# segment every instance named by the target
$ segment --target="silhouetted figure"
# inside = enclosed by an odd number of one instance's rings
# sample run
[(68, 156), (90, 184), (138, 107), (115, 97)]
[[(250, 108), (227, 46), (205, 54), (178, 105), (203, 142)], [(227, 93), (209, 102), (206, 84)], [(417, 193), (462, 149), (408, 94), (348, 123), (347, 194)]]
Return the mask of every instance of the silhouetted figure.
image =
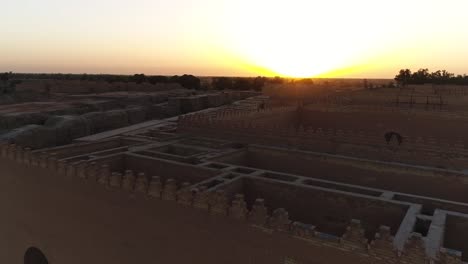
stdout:
[(26, 252), (24, 256), (24, 264), (47, 264), (49, 263), (46, 258), (40, 250), (34, 247), (30, 247)]
[(403, 140), (403, 137), (398, 133), (392, 131), (385, 133), (384, 137), (388, 145), (390, 143), (393, 137), (396, 137), (397, 141), (398, 141), (398, 145), (402, 145), (401, 144)]

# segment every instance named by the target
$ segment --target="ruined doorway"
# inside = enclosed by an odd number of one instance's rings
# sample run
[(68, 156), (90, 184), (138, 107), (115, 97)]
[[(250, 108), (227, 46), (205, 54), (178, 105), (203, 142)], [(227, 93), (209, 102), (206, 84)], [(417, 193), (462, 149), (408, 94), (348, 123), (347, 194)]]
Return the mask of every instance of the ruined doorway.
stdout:
[(27, 249), (24, 256), (24, 264), (49, 264), (48, 260), (47, 259), (43, 253), (39, 249), (34, 247), (31, 247)]

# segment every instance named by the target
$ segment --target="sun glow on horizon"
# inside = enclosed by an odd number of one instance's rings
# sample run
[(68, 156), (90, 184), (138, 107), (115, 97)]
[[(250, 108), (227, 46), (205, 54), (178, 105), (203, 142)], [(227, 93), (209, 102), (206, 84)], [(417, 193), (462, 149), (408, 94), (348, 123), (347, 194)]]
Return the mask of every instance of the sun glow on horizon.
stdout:
[[(344, 3), (340, 1), (342, 8), (337, 9), (335, 1), (306, 1), (292, 0), (287, 2), (273, 1), (254, 1), (240, 0), (228, 5), (228, 14), (242, 14), (242, 19), (233, 16), (228, 27), (230, 35), (231, 49), (251, 64), (271, 71), (281, 76), (292, 77), (316, 77), (352, 67), (365, 57), (371, 56), (374, 51), (372, 44), (383, 39), (381, 33), (388, 24), (375, 26), (367, 22), (374, 17), (348, 12), (352, 7), (353, 3)], [(362, 34), (356, 33), (356, 29), (372, 32), (372, 34)], [(386, 19), (382, 15), (379, 19)]]
[[(337, 0), (317, 1), (292, 0), (288, 1), (262, 0), (253, 1), (249, 0), (237, 0), (225, 5), (228, 24), (225, 27), (229, 36), (228, 41), (231, 51), (250, 64), (273, 72), (277, 75), (289, 77), (346, 76), (352, 74), (358, 69), (365, 69), (372, 62), (377, 64), (371, 67), (382, 69), (381, 65), (397, 67), (400, 62), (392, 58), (404, 55), (395, 52), (411, 43), (421, 43), (423, 35), (427, 34), (426, 29), (422, 29), (418, 32), (412, 32), (401, 29), (407, 28), (414, 15), (414, 10), (421, 8), (426, 11), (419, 18), (426, 20), (431, 18), (437, 8), (432, 2), (425, 5), (420, 1), (409, 2), (401, 0), (386, 2), (366, 0), (346, 1)], [(400, 9), (401, 5), (405, 5), (405, 9)], [(437, 26), (431, 29), (440, 30)], [(375, 10), (385, 10), (377, 13)], [(403, 56), (412, 56), (408, 53)], [(396, 71), (392, 68), (389, 72)]]
[(170, 1), (156, 0), (100, 0), (64, 1), (48, 0), (39, 1), (19, 0), (5, 2), (0, 28), (3, 37), (0, 43), (0, 71), (30, 72), (97, 73), (131, 74), (138, 73), (173, 75), (186, 73), (203, 76), (259, 76), (312, 77), (381, 77), (392, 78), (399, 69), (424, 67), (465, 73), (468, 56), (468, 37), (465, 33), (467, 0), (402, 0), (386, 1), (364, 0), (232, 0), (174, 0)]

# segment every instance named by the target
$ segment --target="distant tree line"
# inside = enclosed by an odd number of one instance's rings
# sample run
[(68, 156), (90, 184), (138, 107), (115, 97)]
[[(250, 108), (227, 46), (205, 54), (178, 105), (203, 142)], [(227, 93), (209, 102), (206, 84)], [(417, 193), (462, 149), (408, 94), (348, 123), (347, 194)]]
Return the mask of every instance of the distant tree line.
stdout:
[[(134, 82), (138, 84), (145, 83), (155, 84), (160, 83), (178, 83), (183, 87), (189, 89), (194, 89), (198, 90), (202, 88), (200, 79), (192, 75), (185, 74), (181, 76), (176, 75), (171, 77), (158, 75), (156, 76), (147, 76), (143, 74), (137, 74), (128, 77), (128, 82)], [(108, 82), (113, 82), (116, 80), (107, 79)]]
[(468, 85), (468, 77), (466, 74), (462, 75), (456, 75), (445, 70), (438, 70), (430, 73), (428, 69), (420, 69), (416, 72), (412, 72), (408, 69), (401, 69), (395, 77), (395, 81), (400, 85), (405, 86), (411, 84), (445, 84), (464, 85)]
[(212, 83), (212, 87), (217, 90), (250, 90), (261, 91), (267, 80), (267, 77), (260, 77), (253, 78), (231, 77), (217, 77), (213, 78)]
[(0, 95), (8, 94), (12, 94), (15, 93), (16, 89), (15, 88), (17, 84), (21, 83), (21, 81), (19, 80), (13, 79), (14, 74), (11, 72), (6, 72), (4, 73), (0, 73)]
[(131, 82), (139, 84), (146, 83), (154, 84), (161, 83), (178, 83), (185, 88), (190, 89), (201, 89), (201, 83), (200, 79), (192, 75), (185, 74), (181, 76), (164, 76), (160, 75), (150, 76), (146, 76), (145, 74), (123, 75), (101, 74), (35, 74), (13, 73), (11, 78), (20, 79), (59, 80), (70, 80), (93, 81), (105, 81), (109, 83), (123, 82), (126, 83)]
[[(103, 74), (72, 74), (50, 73), (9, 73), (9, 78), (19, 80), (69, 80), (92, 81), (104, 81), (110, 83), (128, 83), (130, 82), (140, 84), (147, 83), (151, 84), (166, 83), (177, 83), (188, 89), (208, 89), (207, 85), (202, 85), (201, 79), (192, 75), (186, 74), (179, 76), (147, 75), (143, 74), (125, 75)], [(211, 88), (218, 90), (253, 90), (260, 91), (266, 82), (283, 84), (284, 79), (280, 77), (268, 78), (259, 76), (255, 78), (225, 77), (216, 77), (212, 78)]]

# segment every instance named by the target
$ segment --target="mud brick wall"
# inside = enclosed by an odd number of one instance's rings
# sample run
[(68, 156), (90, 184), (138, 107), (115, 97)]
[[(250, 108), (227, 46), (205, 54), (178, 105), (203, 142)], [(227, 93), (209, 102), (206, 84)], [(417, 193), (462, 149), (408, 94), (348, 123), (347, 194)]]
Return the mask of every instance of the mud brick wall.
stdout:
[(447, 215), (445, 228), (445, 232), (444, 247), (459, 251), (464, 253), (462, 256), (464, 261), (468, 261), (468, 244), (466, 243), (466, 239), (468, 236), (468, 219), (452, 215)]
[(340, 237), (345, 231), (350, 219), (360, 219), (365, 227), (367, 237), (372, 238), (377, 231), (380, 225), (385, 225), (391, 227), (392, 232), (398, 230), (399, 226), (405, 215), (408, 207), (406, 206), (365, 198), (347, 195), (332, 191), (325, 191), (278, 183), (249, 178), (244, 178), (236, 182), (231, 187), (227, 186), (225, 190), (231, 194), (236, 193), (244, 193), (249, 209), (257, 198), (263, 198), (270, 211), (280, 208), (285, 208), (289, 213), (291, 220), (314, 225), (316, 226), (318, 231), (335, 235)]
[(419, 136), (431, 136), (447, 138), (462, 138), (468, 131), (468, 123), (455, 119), (446, 119), (434, 117), (407, 114), (400, 112), (374, 112), (370, 111), (364, 112), (347, 113), (343, 112), (324, 112), (320, 111), (306, 110), (303, 116), (303, 125), (306, 126), (331, 128), (347, 130), (345, 129), (375, 131), (382, 132), (392, 130), (407, 135), (416, 137)]
[(218, 160), (226, 163), (293, 174), (317, 178), (382, 189), (413, 194), (463, 202), (468, 202), (468, 198), (465, 194), (468, 186), (464, 178), (457, 175), (444, 175), (435, 173), (426, 175), (417, 173), (398, 171), (393, 171), (383, 166), (381, 168), (369, 165), (367, 166), (365, 162), (355, 161), (356, 167), (351, 164), (340, 164), (338, 159), (331, 157), (307, 155), (300, 153), (296, 153), (287, 151), (256, 147), (249, 147), (249, 151), (235, 154), (232, 158), (228, 156), (223, 157)]
[(194, 166), (182, 163), (161, 160), (129, 154), (125, 156), (124, 163), (124, 168), (119, 171), (123, 173), (126, 170), (131, 170), (135, 172), (143, 172), (149, 176), (159, 176), (164, 181), (170, 178), (175, 179), (179, 183), (186, 182), (195, 183), (209, 178), (219, 173), (215, 170)]
[(110, 155), (106, 150), (111, 150), (120, 149), (120, 151), (124, 151), (121, 149), (128, 146), (137, 144), (141, 144), (141, 141), (128, 139), (124, 138), (118, 138), (116, 139), (105, 140), (88, 143), (82, 143), (72, 144), (60, 147), (57, 147), (39, 150), (36, 152), (46, 153), (50, 155), (54, 154), (56, 158), (60, 159), (83, 155), (86, 155), (97, 152), (105, 152), (98, 155), (105, 156)]
[(57, 148), (47, 149), (46, 152), (51, 154), (55, 153), (57, 158), (63, 158), (76, 156), (95, 152), (102, 151), (109, 149), (117, 148), (121, 147), (125, 145), (119, 138), (114, 140), (104, 141), (82, 144), (75, 144)]

